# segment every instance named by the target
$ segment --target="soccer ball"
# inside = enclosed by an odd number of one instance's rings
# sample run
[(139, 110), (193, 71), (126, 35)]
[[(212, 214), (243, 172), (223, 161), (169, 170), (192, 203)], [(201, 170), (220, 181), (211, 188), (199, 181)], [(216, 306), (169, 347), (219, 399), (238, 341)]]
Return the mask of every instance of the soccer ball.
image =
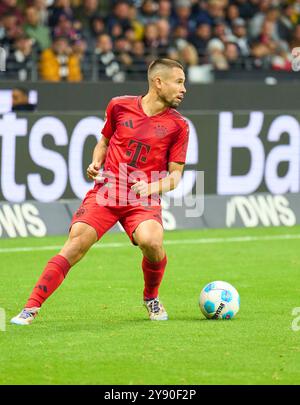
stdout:
[(234, 317), (239, 310), (240, 304), (240, 298), (238, 293), (236, 289), (230, 284), (226, 282), (222, 281), (215, 281), (206, 285), (201, 292), (199, 298), (199, 305), (202, 313), (209, 319), (230, 319)]

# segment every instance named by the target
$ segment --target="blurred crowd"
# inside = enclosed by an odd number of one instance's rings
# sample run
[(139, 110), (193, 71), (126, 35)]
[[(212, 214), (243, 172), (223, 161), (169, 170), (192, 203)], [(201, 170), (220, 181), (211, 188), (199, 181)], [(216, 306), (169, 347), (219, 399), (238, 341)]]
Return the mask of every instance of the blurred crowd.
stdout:
[(256, 70), (260, 69), (291, 71), (291, 49), (300, 45), (300, 0), (143, 0), (0, 0), (0, 46), (6, 50), (7, 57), (6, 70), (0, 77), (22, 80), (37, 79), (53, 81), (110, 80), (117, 82), (133, 79), (144, 79), (148, 64), (156, 57), (167, 57), (180, 61), (187, 71), (194, 67), (209, 66), (216, 70)]

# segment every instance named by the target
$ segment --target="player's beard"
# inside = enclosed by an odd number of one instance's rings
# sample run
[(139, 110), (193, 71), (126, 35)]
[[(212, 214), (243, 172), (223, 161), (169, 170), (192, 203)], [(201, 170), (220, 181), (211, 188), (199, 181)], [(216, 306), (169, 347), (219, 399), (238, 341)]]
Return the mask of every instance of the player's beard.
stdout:
[(168, 107), (175, 108), (175, 109), (179, 106), (180, 102), (175, 99), (171, 99), (171, 100), (166, 97), (162, 95), (160, 97), (164, 104)]
[(180, 104), (180, 102), (176, 102), (175, 100), (172, 100), (169, 105), (171, 108), (175, 108), (176, 109)]

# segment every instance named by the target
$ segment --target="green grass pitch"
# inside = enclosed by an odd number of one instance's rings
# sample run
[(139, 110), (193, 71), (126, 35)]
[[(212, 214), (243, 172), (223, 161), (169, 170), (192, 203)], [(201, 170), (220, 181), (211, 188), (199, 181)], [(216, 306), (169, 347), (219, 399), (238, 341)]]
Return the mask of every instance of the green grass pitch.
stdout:
[[(300, 248), (300, 227), (290, 228), (181, 231), (165, 233), (167, 243), (168, 265), (160, 292), (160, 296), (169, 314), (169, 322), (150, 322), (142, 302), (142, 287), (141, 254), (138, 248), (131, 246), (127, 236), (122, 234), (107, 234), (102, 241), (103, 248), (93, 248), (83, 260), (72, 269), (64, 283), (47, 301), (33, 325), (26, 327), (10, 326), (9, 321), (21, 308), (48, 259), (57, 253), (57, 247), (63, 243), (65, 237), (55, 237), (6, 240), (0, 240), (0, 306), (6, 312), (6, 331), (0, 331), (0, 384), (229, 384), (300, 384), (300, 331), (292, 331), (292, 322), (297, 323), (292, 313), (293, 308), (300, 307)], [(213, 280), (222, 280), (232, 283), (240, 293), (242, 307), (234, 320), (205, 320), (198, 307), (198, 296), (204, 285)], [(35, 250), (21, 251), (15, 248), (33, 246)], [(281, 237), (286, 234), (295, 235), (288, 240)], [(235, 238), (257, 237), (247, 241)]]

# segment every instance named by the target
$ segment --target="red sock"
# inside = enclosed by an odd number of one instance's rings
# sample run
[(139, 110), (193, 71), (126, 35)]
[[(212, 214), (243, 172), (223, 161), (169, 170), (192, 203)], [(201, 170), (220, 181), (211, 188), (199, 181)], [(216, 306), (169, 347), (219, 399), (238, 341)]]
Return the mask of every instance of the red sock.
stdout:
[(33, 290), (24, 308), (40, 307), (43, 303), (59, 286), (62, 282), (66, 276), (71, 266), (70, 265), (67, 259), (60, 255), (57, 255), (49, 260), (45, 268)]
[(144, 255), (142, 263), (142, 267), (144, 275), (144, 300), (152, 299), (158, 297), (158, 290), (162, 280), (167, 262), (167, 257), (165, 256), (161, 261), (157, 262), (150, 262)]

